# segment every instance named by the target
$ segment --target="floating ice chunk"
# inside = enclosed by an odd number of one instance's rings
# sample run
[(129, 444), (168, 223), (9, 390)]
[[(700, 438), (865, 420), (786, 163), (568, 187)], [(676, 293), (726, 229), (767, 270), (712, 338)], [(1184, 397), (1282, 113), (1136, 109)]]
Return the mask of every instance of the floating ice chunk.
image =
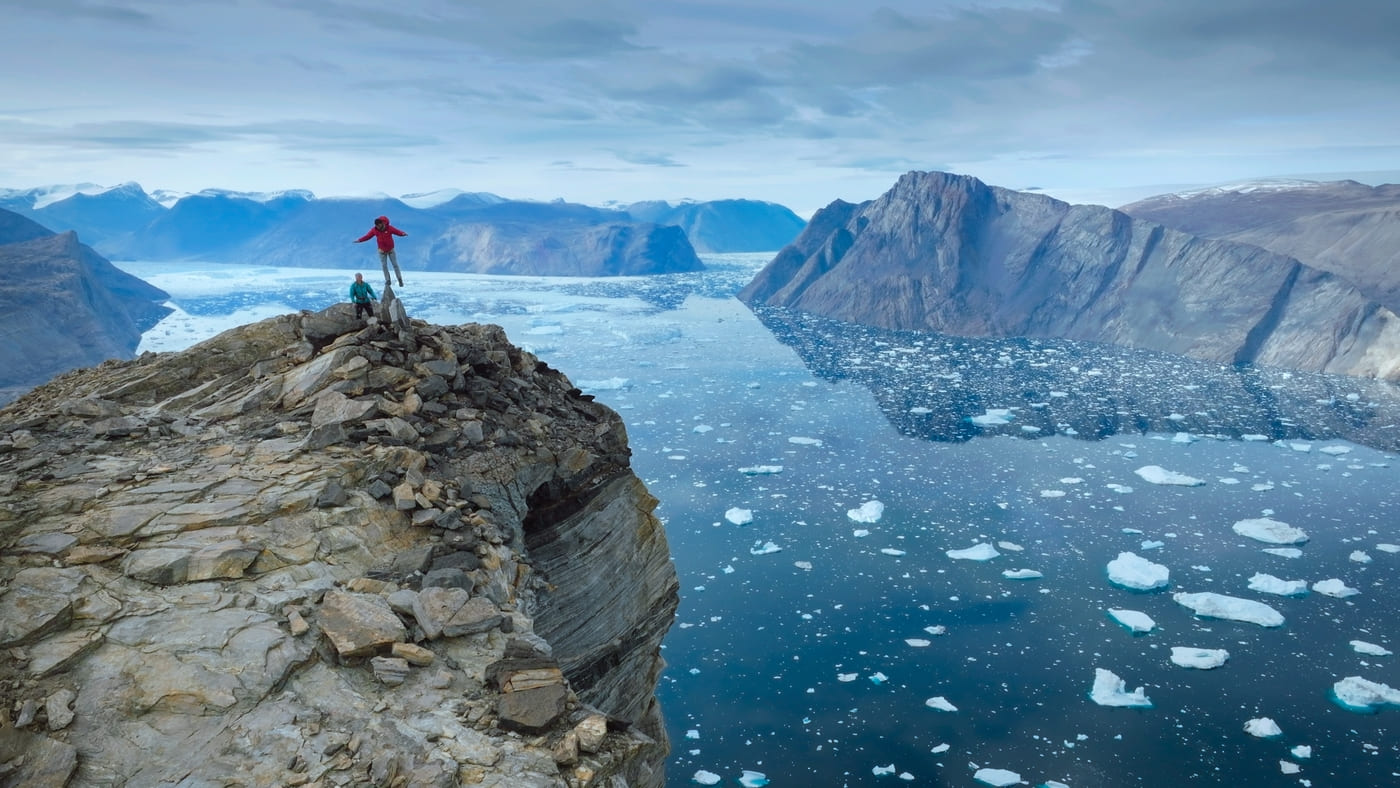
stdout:
[(1178, 592), (1172, 596), (1177, 603), (1192, 610), (1197, 616), (1251, 623), (1266, 627), (1278, 627), (1284, 624), (1285, 619), (1278, 611), (1264, 603), (1209, 592), (1197, 593)]
[(1037, 570), (1025, 569), (1013, 569), (1001, 572), (1004, 578), (1016, 580), (1026, 580), (1039, 579), (1043, 577), (1043, 573)]
[(1172, 443), (1180, 443), (1187, 444), (1195, 442), (1197, 440), (1196, 436), (1189, 433), (1181, 432), (1177, 432), (1172, 439)]
[(700, 732), (696, 729), (690, 729), (686, 731), (685, 736), (686, 739), (697, 740), (700, 738)]
[(779, 465), (757, 465), (742, 467), (737, 469), (739, 473), (752, 476), (759, 475), (773, 475), (783, 472), (785, 466)]
[(1273, 719), (1266, 717), (1250, 719), (1243, 725), (1245, 732), (1259, 738), (1274, 738), (1282, 735), (1282, 731)]
[(1257, 492), (1273, 490), (1275, 486), (1273, 483), (1267, 482), (1253, 484), (1250, 489)]
[(1040, 788), (1071, 788), (1067, 784), (1054, 780), (1047, 780), (1042, 784)]
[(1263, 552), (1276, 556), (1294, 559), (1302, 556), (1303, 554), (1301, 550), (1297, 548), (1264, 548)]
[(947, 634), (947, 627), (943, 625), (935, 625), (933, 626), (925, 627), (924, 631), (932, 635), (939, 636)]
[(907, 555), (906, 551), (894, 548), (882, 548), (880, 552), (883, 554), (897, 557)]
[(1260, 442), (1268, 440), (1268, 436), (1261, 434), (1244, 434), (1240, 436), (1241, 441), (1252, 442)]
[(987, 409), (984, 414), (970, 417), (969, 421), (976, 425), (985, 427), (992, 426), (999, 426), (1009, 424), (1015, 416), (1010, 409)]
[(1109, 609), (1107, 614), (1123, 627), (1136, 634), (1149, 633), (1155, 626), (1154, 620), (1146, 614), (1139, 611), (1123, 609)]
[(996, 546), (1004, 550), (1015, 552), (1019, 552), (1024, 550), (1024, 547), (1018, 544), (1008, 541), (997, 541)]
[(715, 429), (711, 426), (702, 424), (700, 425), (696, 425), (692, 430), (693, 433), (704, 434), (709, 432)]
[(877, 777), (893, 774), (896, 770), (892, 762), (887, 766), (876, 766), (872, 768), (872, 774)]
[(930, 414), (934, 411), (928, 407), (916, 406), (908, 410), (909, 413), (915, 415), (926, 415)]
[(1145, 695), (1142, 686), (1131, 692), (1127, 692), (1125, 682), (1112, 672), (1101, 668), (1096, 668), (1094, 685), (1089, 694), (1090, 698), (1100, 706), (1114, 707), (1150, 708), (1153, 704)]
[(907, 781), (912, 781), (916, 779), (912, 773), (908, 772), (902, 772), (898, 775), (899, 779)]
[(872, 500), (864, 503), (859, 508), (847, 510), (847, 514), (848, 518), (856, 522), (865, 523), (874, 523), (879, 521), (883, 514), (884, 508), (884, 504), (877, 500)]
[(951, 749), (951, 745), (944, 743), (940, 743), (942, 744), (937, 745), (930, 750), (931, 753), (936, 754), (940, 754), (946, 752)]
[(797, 436), (788, 437), (788, 442), (797, 445), (804, 445), (820, 447), (824, 444), (821, 439)]
[(859, 677), (859, 673), (839, 673), (837, 676), (838, 681), (845, 683), (854, 681)]
[(868, 677), (871, 682), (878, 685), (883, 683), (888, 680), (887, 676), (881, 672), (877, 671), (876, 673), (872, 674)]
[(1206, 484), (1204, 480), (1176, 472), (1167, 470), (1159, 466), (1149, 465), (1138, 469), (1134, 472), (1147, 482), (1160, 485), (1199, 486)]
[(805, 571), (809, 571), (813, 568), (813, 564), (808, 561), (795, 561), (794, 566)]
[(957, 712), (958, 708), (942, 696), (930, 697), (925, 701), (925, 705), (936, 710), (947, 712)]
[(979, 543), (968, 548), (949, 550), (945, 551), (948, 557), (955, 560), (987, 561), (999, 556), (1001, 554), (989, 543)]
[(755, 542), (755, 546), (749, 550), (750, 554), (755, 555), (764, 555), (778, 552), (782, 549), (772, 541), (762, 542), (763, 541)]
[(1172, 647), (1171, 661), (1180, 667), (1205, 670), (1212, 669), (1222, 666), (1229, 658), (1228, 650), (1220, 649), (1211, 649), (1188, 647)]
[(911, 638), (904, 640), (909, 646), (919, 648), (931, 646), (931, 641), (924, 639)]
[(1022, 782), (1020, 774), (1005, 769), (989, 768), (981, 768), (975, 772), (974, 779), (986, 785), (1002, 788), (1018, 784)]
[(867, 529), (855, 529), (852, 533), (853, 536), (859, 538), (868, 536), (871, 532)]
[(1375, 682), (1356, 676), (1342, 679), (1334, 684), (1331, 695), (1334, 701), (1348, 710), (1363, 713), (1371, 713), (1386, 705), (1400, 706), (1400, 692), (1385, 684)]
[(1082, 483), (1084, 479), (1080, 477), (1066, 477), (1059, 479), (1059, 483), (1069, 485)]
[(610, 391), (621, 390), (629, 387), (631, 381), (627, 378), (617, 377), (598, 380), (583, 380), (577, 381), (576, 385), (581, 389), (593, 391)]
[(1303, 759), (1307, 759), (1311, 758), (1312, 750), (1311, 746), (1305, 745), (1298, 745), (1290, 749), (1290, 753), (1296, 758)]
[(1066, 492), (1062, 490), (1048, 489), (1044, 489), (1040, 491), (1040, 496), (1044, 498), (1056, 498), (1065, 497)]
[(769, 784), (769, 780), (764, 773), (748, 770), (744, 770), (739, 780), (740, 784), (744, 788), (761, 788)]
[(701, 769), (696, 771), (692, 777), (692, 782), (702, 785), (710, 786), (719, 784), (722, 779), (720, 775)]
[(1369, 563), (1373, 560), (1366, 552), (1358, 550), (1352, 552), (1349, 556), (1349, 560), (1359, 563)]
[(751, 523), (754, 519), (752, 510), (735, 507), (727, 510), (724, 515), (726, 520), (735, 525), (745, 525)]
[(1357, 589), (1347, 587), (1343, 581), (1336, 578), (1315, 582), (1311, 588), (1317, 592), (1325, 595), (1337, 598), (1344, 598), (1357, 595), (1360, 593)]
[(1331, 445), (1320, 448), (1320, 452), (1335, 456), (1345, 455), (1351, 452), (1351, 448), (1345, 446)]
[(1272, 575), (1263, 573), (1256, 573), (1250, 578), (1248, 586), (1250, 590), (1282, 596), (1305, 596), (1309, 588), (1306, 580), (1284, 580)]
[(1156, 540), (1147, 540), (1140, 543), (1140, 549), (1147, 550), (1154, 549), (1158, 549), (1164, 546), (1164, 542)]
[(1308, 443), (1295, 442), (1287, 443), (1279, 441), (1279, 445), (1284, 445), (1293, 450), (1302, 453), (1307, 453), (1312, 451), (1312, 444)]
[(1391, 553), (1400, 553), (1400, 545), (1385, 543), (1380, 543), (1376, 545), (1376, 549), (1382, 552)]
[(1162, 565), (1151, 562), (1131, 552), (1121, 552), (1118, 557), (1108, 563), (1107, 568), (1108, 577), (1111, 583), (1126, 588), (1144, 591), (1165, 587), (1169, 584), (1169, 569)]
[(1305, 532), (1288, 524), (1267, 518), (1253, 518), (1237, 521), (1232, 527), (1235, 533), (1265, 543), (1279, 545), (1295, 545), (1307, 542), (1309, 538)]
[(1393, 654), (1393, 652), (1379, 645), (1359, 640), (1351, 640), (1349, 642), (1355, 652), (1373, 656), (1388, 656)]
[(1133, 487), (1119, 484), (1111, 483), (1106, 485), (1105, 486), (1110, 490), (1117, 493), (1124, 494), (1133, 493)]
[(1301, 771), (1301, 767), (1297, 764), (1281, 759), (1279, 762), (1281, 773), (1288, 775), (1296, 774)]

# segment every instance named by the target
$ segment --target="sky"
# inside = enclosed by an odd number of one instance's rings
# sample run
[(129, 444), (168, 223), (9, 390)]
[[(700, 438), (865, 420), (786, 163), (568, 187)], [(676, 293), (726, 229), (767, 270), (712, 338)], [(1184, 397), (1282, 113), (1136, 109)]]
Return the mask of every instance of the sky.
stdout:
[(7, 13), (0, 71), (0, 188), (136, 181), (149, 191), (310, 189), (319, 196), (403, 195), (451, 189), (591, 204), (743, 198), (778, 202), (805, 216), (831, 202), (875, 199), (910, 170), (945, 170), (1013, 189), (1040, 190), (1065, 200), (1113, 205), (1177, 189), (1270, 177), (1400, 182), (1400, 2), (1391, 0), (841, 0), (290, 0), (0, 0)]

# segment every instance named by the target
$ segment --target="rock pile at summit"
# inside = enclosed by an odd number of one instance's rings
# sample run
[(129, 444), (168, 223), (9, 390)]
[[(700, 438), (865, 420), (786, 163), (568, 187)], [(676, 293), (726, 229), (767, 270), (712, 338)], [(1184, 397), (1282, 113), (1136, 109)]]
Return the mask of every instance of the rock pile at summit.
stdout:
[(0, 781), (7, 785), (658, 786), (667, 745), (654, 692), (662, 664), (658, 649), (677, 607), (677, 580), (653, 500), (629, 468), (626, 430), (616, 413), (578, 392), (561, 373), (510, 344), (496, 325), (435, 326), (409, 319), (389, 293), (378, 318), (365, 327), (346, 306), (270, 319), (230, 331), (181, 353), (145, 355), (65, 374), (0, 410), (0, 726)]

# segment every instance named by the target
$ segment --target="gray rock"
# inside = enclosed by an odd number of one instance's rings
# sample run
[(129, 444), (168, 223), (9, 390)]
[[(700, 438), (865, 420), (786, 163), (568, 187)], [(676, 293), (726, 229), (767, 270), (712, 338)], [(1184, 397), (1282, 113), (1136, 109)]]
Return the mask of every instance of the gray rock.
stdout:
[(382, 597), (336, 591), (331, 591), (326, 594), (317, 610), (317, 620), (322, 630), (342, 657), (367, 655), (407, 638), (407, 632), (401, 621)]
[(460, 588), (429, 587), (421, 590), (414, 607), (414, 617), (429, 640), (441, 637), (456, 637), (480, 633), (498, 628), (503, 618), (498, 608), (486, 598), (471, 597), (468, 591)]
[(398, 686), (404, 683), (411, 668), (409, 662), (403, 658), (391, 657), (372, 657), (371, 662), (372, 669), (377, 680), (388, 686)]
[(77, 697), (77, 693), (67, 688), (62, 688), (47, 697), (45, 701), (45, 708), (48, 720), (47, 725), (48, 730), (52, 732), (65, 729), (73, 722), (74, 716), (71, 706)]
[(77, 770), (78, 750), (72, 745), (41, 735), (28, 733), (10, 728), (0, 728), (0, 764), (11, 764), (21, 760), (16, 770), (4, 776), (4, 785), (28, 788), (67, 788)]

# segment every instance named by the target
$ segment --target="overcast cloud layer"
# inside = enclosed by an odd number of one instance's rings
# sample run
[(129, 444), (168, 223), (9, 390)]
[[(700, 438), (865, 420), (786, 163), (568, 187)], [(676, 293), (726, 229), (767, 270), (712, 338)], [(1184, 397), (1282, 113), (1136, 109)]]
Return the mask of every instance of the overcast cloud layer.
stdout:
[(908, 170), (952, 170), (1014, 189), (1040, 188), (1070, 201), (1115, 204), (1182, 185), (1294, 174), (1352, 173), (1369, 182), (1400, 179), (1400, 4), (1392, 0), (890, 0), (878, 6), (847, 0), (406, 0), (372, 3), (355, 0), (0, 0), (6, 10), (6, 45), (0, 48), (0, 187), (138, 181), (149, 190), (310, 188), (320, 196), (423, 192), (443, 188), (592, 203), (743, 197), (780, 202), (805, 215), (835, 199), (875, 198)]

